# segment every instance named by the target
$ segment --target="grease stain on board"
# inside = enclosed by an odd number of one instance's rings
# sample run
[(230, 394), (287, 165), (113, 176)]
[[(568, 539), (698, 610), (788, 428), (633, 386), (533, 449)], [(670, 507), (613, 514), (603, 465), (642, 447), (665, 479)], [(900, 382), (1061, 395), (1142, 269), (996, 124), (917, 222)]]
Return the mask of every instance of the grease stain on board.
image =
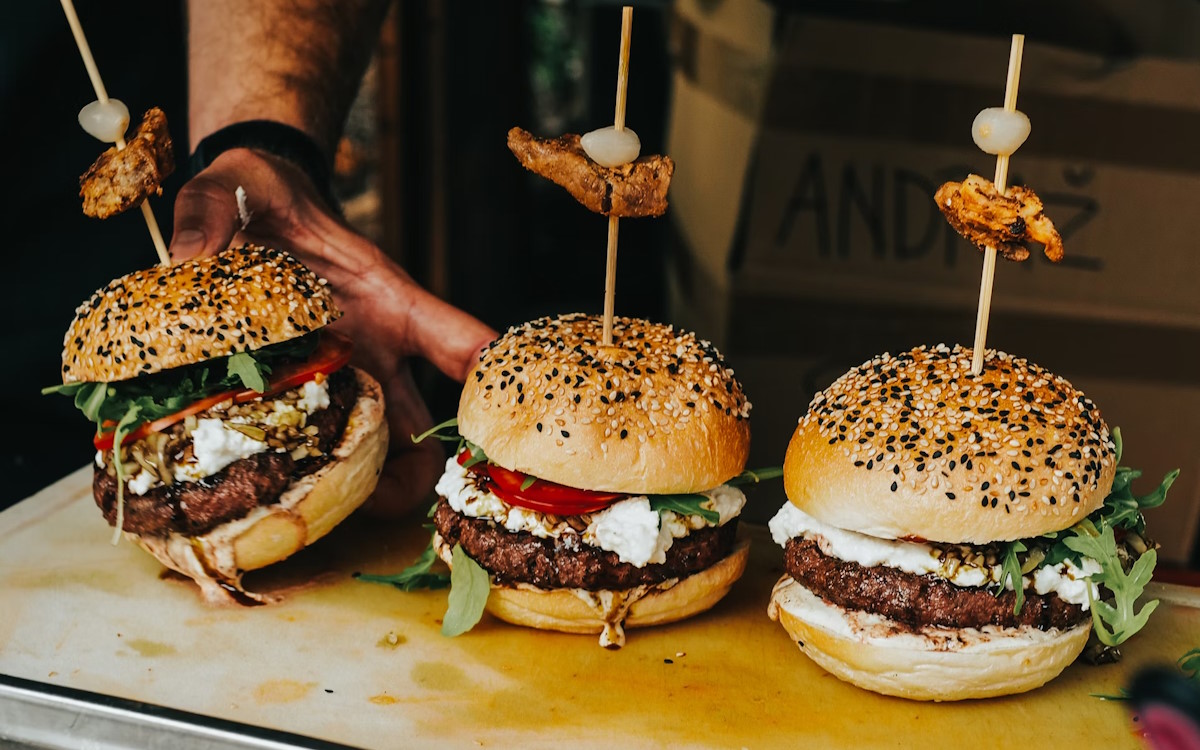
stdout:
[(302, 682), (284, 679), (270, 680), (259, 684), (254, 691), (254, 700), (259, 704), (269, 704), (288, 703), (303, 700), (318, 684), (314, 682)]
[(122, 641), (124, 644), (135, 651), (139, 656), (151, 658), (154, 657), (178, 655), (177, 649), (172, 645), (146, 639), (130, 639)]
[(444, 691), (468, 691), (472, 684), (460, 667), (444, 662), (418, 662), (413, 667), (410, 675), (413, 682), (417, 685), (426, 689)]

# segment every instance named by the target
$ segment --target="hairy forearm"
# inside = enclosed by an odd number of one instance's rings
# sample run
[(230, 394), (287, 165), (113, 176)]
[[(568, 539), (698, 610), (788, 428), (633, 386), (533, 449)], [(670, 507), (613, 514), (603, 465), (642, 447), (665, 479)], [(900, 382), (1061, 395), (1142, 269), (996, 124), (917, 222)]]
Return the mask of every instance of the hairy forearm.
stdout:
[(388, 0), (192, 0), (188, 3), (189, 127), (192, 148), (203, 137), (230, 123), (251, 119), (271, 119), (300, 128), (312, 136), (327, 154), (331, 154), (379, 33), (380, 22), (389, 4)]

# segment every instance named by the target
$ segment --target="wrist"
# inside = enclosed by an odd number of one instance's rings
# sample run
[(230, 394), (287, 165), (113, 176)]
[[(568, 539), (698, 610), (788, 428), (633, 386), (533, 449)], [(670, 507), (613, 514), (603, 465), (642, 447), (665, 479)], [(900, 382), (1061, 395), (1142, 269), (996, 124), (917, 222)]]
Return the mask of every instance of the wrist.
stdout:
[(308, 176), (315, 189), (330, 208), (340, 212), (340, 206), (332, 191), (330, 159), (312, 137), (298, 128), (273, 120), (246, 120), (222, 127), (200, 140), (189, 158), (188, 167), (189, 179), (209, 166), (220, 155), (232, 149), (245, 148), (273, 155), (291, 163)]

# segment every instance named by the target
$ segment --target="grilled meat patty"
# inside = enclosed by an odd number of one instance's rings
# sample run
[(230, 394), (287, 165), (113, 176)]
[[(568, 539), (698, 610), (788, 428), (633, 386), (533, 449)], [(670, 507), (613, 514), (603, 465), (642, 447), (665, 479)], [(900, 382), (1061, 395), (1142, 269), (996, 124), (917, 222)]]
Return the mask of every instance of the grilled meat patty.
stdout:
[(1015, 592), (1007, 591), (999, 595), (980, 587), (961, 587), (932, 575), (916, 575), (885, 566), (866, 567), (825, 555), (813, 539), (794, 538), (788, 541), (785, 550), (785, 566), (790, 576), (826, 601), (849, 610), (861, 610), (885, 616), (915, 631), (925, 626), (956, 628), (978, 628), (988, 625), (1007, 627), (1032, 626), (1042, 630), (1071, 628), (1088, 620), (1090, 615), (1078, 605), (1069, 603), (1054, 594), (1040, 595), (1028, 590), (1019, 615), (1014, 615)]
[[(258, 506), (273, 503), (294, 480), (317, 470), (330, 461), (329, 454), (341, 439), (349, 414), (357, 399), (357, 384), (352, 369), (343, 368), (328, 377), (329, 406), (310, 415), (306, 424), (316, 425), (318, 446), (324, 455), (294, 460), (289, 453), (268, 451), (238, 460), (211, 476), (195, 482), (181, 481), (151, 489), (142, 495), (133, 494), (126, 486), (123, 530), (146, 536), (164, 536), (172, 531), (190, 535), (203, 534), (221, 524), (245, 515)], [(110, 525), (116, 525), (117, 478), (99, 466), (94, 469), (93, 492), (96, 502)]]
[(705, 527), (675, 540), (662, 564), (649, 564), (641, 568), (620, 561), (616, 553), (587, 545), (577, 535), (569, 534), (554, 538), (541, 538), (527, 532), (511, 532), (489, 520), (468, 517), (454, 510), (443, 498), (438, 504), (434, 516), (435, 528), (450, 547), (460, 543), (467, 554), (490, 573), (497, 583), (526, 583), (542, 588), (579, 588), (589, 590), (622, 590), (645, 584), (653, 585), (671, 578), (682, 578), (710, 567), (728, 555), (735, 542), (737, 519), (718, 527)]

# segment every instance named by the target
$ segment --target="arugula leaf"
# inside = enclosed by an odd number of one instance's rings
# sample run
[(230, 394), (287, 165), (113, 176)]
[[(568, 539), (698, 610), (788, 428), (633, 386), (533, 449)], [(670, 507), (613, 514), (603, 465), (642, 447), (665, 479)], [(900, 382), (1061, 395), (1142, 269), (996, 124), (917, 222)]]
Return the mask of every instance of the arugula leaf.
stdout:
[(98, 434), (125, 418), (133, 406), (138, 406), (137, 422), (128, 424), (131, 431), (141, 424), (173, 414), (199, 400), (220, 392), (244, 387), (262, 391), (266, 386), (265, 373), (270, 373), (274, 365), (284, 361), (308, 358), (319, 344), (319, 332), (250, 352), (245, 352), (113, 383), (75, 383), (42, 388), (42, 394), (60, 394), (73, 398), (76, 406), (91, 421), (96, 424)]
[(103, 406), (108, 394), (108, 387), (102, 383), (93, 383), (91, 384), (81, 384), (81, 387), (75, 395), (75, 404), (90, 421), (95, 421)]
[[(452, 418), (432, 427), (419, 435), (410, 435), (410, 438), (414, 444), (418, 444), (428, 438), (432, 437), (438, 440), (450, 442), (459, 440), (460, 438), (456, 431), (457, 425), (457, 418)], [(437, 433), (450, 428), (455, 428), (451, 435), (441, 435)]]
[(717, 524), (720, 520), (719, 512), (703, 506), (710, 500), (707, 496), (696, 494), (667, 494), (665, 495), (649, 495), (650, 507), (661, 514), (664, 510), (670, 510), (682, 515), (698, 515), (708, 523)]
[(468, 469), (477, 464), (489, 460), (481, 447), (464, 439), (462, 441), (470, 453), (470, 458), (462, 465), (464, 469)]
[(124, 470), (124, 462), (121, 455), (121, 446), (126, 436), (138, 419), (141, 407), (133, 403), (119, 421), (114, 432), (114, 446), (111, 454), (117, 479), (117, 510), (111, 542), (114, 546), (118, 544), (123, 527), (124, 515), (124, 488), (126, 481), (126, 476)]
[(1145, 521), (1142, 510), (1162, 505), (1170, 488), (1178, 476), (1179, 469), (1167, 473), (1156, 489), (1146, 495), (1140, 497), (1133, 494), (1131, 487), (1132, 481), (1140, 477), (1143, 472), (1125, 467), (1119, 467), (1110, 494), (1106, 497), (1103, 512), (1106, 522), (1116, 528), (1129, 528), (1141, 533), (1145, 530)]
[(1177, 661), (1180, 667), (1189, 679), (1200, 684), (1200, 647), (1189, 650)]
[[(1177, 660), (1177, 663), (1187, 679), (1200, 684), (1200, 647), (1190, 650)], [(1129, 691), (1125, 688), (1119, 688), (1119, 695), (1090, 693), (1091, 696), (1102, 700), (1121, 701), (1127, 701), (1131, 697)]]
[(1095, 693), (1089, 693), (1089, 696), (1106, 701), (1127, 701), (1131, 698), (1129, 692), (1126, 688), (1120, 687), (1118, 695)]
[(531, 486), (537, 481), (536, 477), (531, 476), (527, 476), (522, 482), (520, 488), (522, 491), (527, 490)]
[(1114, 462), (1119, 465), (1123, 455), (1123, 440), (1121, 430), (1119, 426), (1112, 428), (1111, 435), (1115, 448)]
[(469, 631), (482, 617), (490, 590), (490, 579), (488, 573), (463, 550), (460, 544), (456, 544), (452, 550), (451, 585), (446, 614), (443, 619), (442, 634), (448, 637), (453, 637)]
[(753, 470), (747, 470), (725, 483), (732, 486), (739, 486), (753, 483), (756, 484), (766, 480), (782, 477), (784, 468), (780, 467), (771, 467)]
[(403, 591), (413, 591), (421, 589), (441, 589), (451, 584), (451, 577), (443, 573), (432, 573), (431, 569), (438, 559), (431, 540), (426, 548), (414, 563), (400, 573), (388, 575), (355, 574), (355, 578), (361, 581), (391, 585)]
[(1094, 597), (1091, 586), (1087, 588), (1093, 617), (1093, 626), (1100, 641), (1109, 646), (1119, 645), (1144, 627), (1150, 615), (1158, 607), (1158, 600), (1147, 602), (1140, 611), (1135, 612), (1135, 604), (1151, 577), (1157, 558), (1156, 550), (1150, 549), (1139, 557), (1127, 575), (1118, 556), (1112, 527), (1102, 523), (1099, 535), (1093, 536), (1082, 530), (1064, 540), (1068, 547), (1099, 562), (1102, 570), (1089, 578), (1092, 583), (1103, 586), (1111, 592), (1114, 599), (1113, 604)]
[(1018, 558), (1018, 553), (1027, 552), (1028, 548), (1022, 541), (1015, 541), (1008, 544), (1002, 564), (1002, 569), (997, 596), (1001, 595), (1006, 590), (1008, 581), (1012, 583), (1015, 596), (1014, 615), (1019, 614), (1023, 606), (1025, 598), (1021, 563)]
[(267, 382), (264, 376), (264, 371), (269, 374), (271, 370), (269, 366), (257, 361), (251, 353), (243, 351), (229, 356), (227, 360), (227, 377), (232, 378), (238, 378), (245, 387), (260, 393), (266, 392)]

